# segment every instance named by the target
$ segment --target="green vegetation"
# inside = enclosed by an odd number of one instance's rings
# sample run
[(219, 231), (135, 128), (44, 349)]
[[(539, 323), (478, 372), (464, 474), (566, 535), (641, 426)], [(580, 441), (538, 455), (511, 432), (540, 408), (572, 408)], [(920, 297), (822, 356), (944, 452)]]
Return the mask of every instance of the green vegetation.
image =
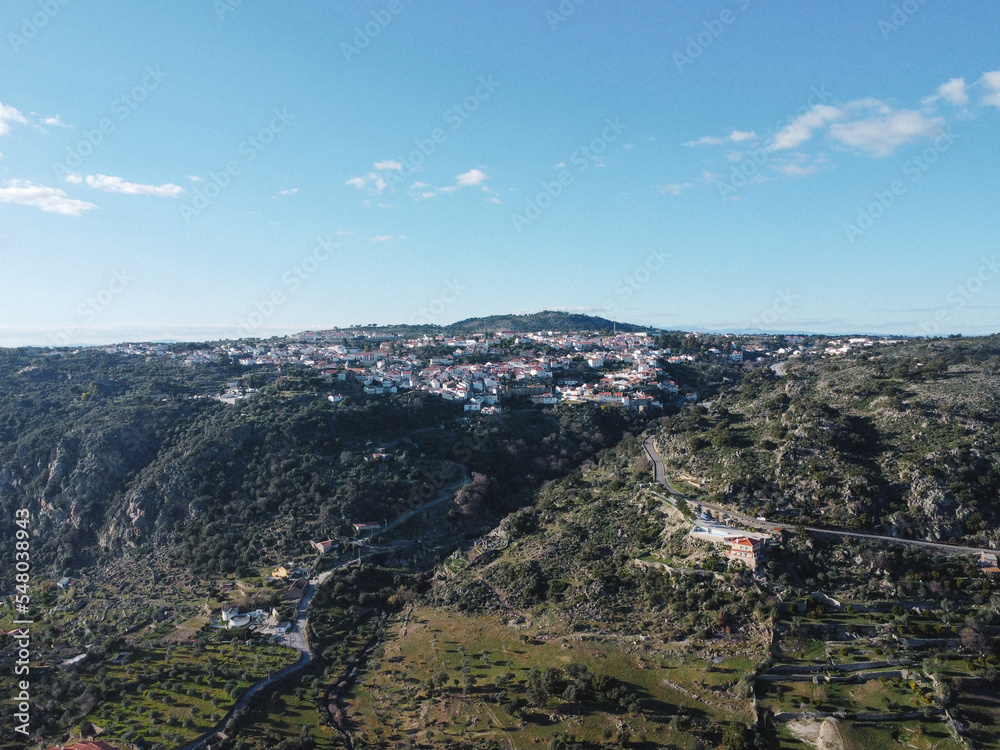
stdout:
[(1000, 338), (934, 340), (874, 349), (835, 359), (804, 359), (790, 365), (783, 379), (764, 369), (753, 371), (706, 408), (698, 406), (669, 421), (659, 443), (669, 473), (705, 479), (710, 501), (727, 504), (773, 520), (875, 531), (906, 537), (987, 546), (996, 541), (1000, 515), (1000, 459), (996, 452), (1000, 411)]
[[(810, 534), (806, 524), (990, 547), (1000, 536), (999, 339), (917, 341), (833, 359), (808, 354), (790, 361), (783, 378), (749, 360), (743, 370), (716, 361), (677, 365), (675, 377), (711, 396), (707, 406), (687, 406), (652, 423), (619, 409), (564, 405), (542, 410), (515, 406), (489, 419), (466, 419), (457, 406), (419, 393), (368, 399), (357, 391), (336, 406), (325, 397), (336, 388), (303, 369), (240, 368), (224, 358), (200, 367), (83, 351), (54, 357), (31, 350), (0, 351), (0, 532), (12, 538), (14, 508), (31, 510), (36, 726), (49, 743), (96, 735), (149, 750), (177, 746), (214, 727), (246, 687), (299, 658), (251, 630), (210, 628), (222, 607), (280, 609), (279, 620), (293, 614), (285, 581), (268, 580), (271, 567), (289, 562), (329, 574), (307, 610), (311, 664), (240, 711), (224, 750), (339, 748), (348, 734), (357, 748), (727, 748), (922, 748), (1000, 747), (992, 729), (1000, 723), (1000, 589), (977, 559), (879, 541)], [(689, 535), (701, 501), (781, 523), (754, 572), (729, 558), (723, 545)], [(650, 485), (651, 464), (641, 445), (653, 434), (670, 477), (696, 500), (687, 504)], [(256, 394), (232, 407), (214, 400), (226, 379), (253, 380)], [(664, 334), (661, 345), (701, 354), (725, 339)], [(9, 639), (0, 644), (0, 691), (9, 692), (14, 649)], [(358, 540), (351, 524), (372, 519), (390, 525), (372, 539)], [(339, 540), (341, 549), (322, 556), (308, 544), (317, 538)], [(7, 589), (13, 558), (5, 547), (0, 566)], [(11, 630), (14, 612), (0, 607), (0, 629)]]

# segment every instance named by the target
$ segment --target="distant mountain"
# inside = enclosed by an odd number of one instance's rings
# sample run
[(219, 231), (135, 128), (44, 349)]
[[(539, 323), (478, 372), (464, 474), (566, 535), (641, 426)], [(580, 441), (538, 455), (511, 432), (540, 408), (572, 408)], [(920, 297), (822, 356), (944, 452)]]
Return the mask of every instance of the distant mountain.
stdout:
[(612, 321), (604, 318), (581, 314), (547, 310), (538, 313), (519, 315), (498, 315), (462, 320), (443, 328), (449, 333), (468, 333), (505, 330), (523, 332), (532, 332), (553, 330), (562, 332), (577, 331), (599, 331), (616, 329), (623, 332), (638, 332), (652, 330), (648, 327)]

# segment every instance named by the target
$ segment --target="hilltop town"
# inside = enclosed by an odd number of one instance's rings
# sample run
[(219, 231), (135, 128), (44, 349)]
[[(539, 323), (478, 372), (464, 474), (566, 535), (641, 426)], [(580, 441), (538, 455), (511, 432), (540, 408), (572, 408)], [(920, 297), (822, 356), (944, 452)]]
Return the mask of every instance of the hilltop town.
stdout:
[[(899, 343), (899, 339), (872, 337), (834, 338), (807, 336), (767, 336), (688, 333), (665, 336), (654, 331), (605, 332), (517, 331), (507, 330), (468, 334), (428, 333), (409, 335), (389, 328), (363, 327), (304, 332), (282, 339), (237, 341), (187, 347), (150, 343), (129, 343), (102, 347), (106, 353), (167, 358), (193, 366), (228, 361), (246, 368), (303, 367), (339, 391), (328, 397), (335, 403), (352, 394), (381, 395), (407, 391), (424, 392), (464, 404), (465, 412), (499, 413), (506, 398), (521, 397), (536, 405), (591, 402), (615, 404), (642, 411), (700, 399), (696, 383), (680, 381), (669, 366), (711, 362), (733, 367), (765, 366), (805, 355), (837, 356), (862, 348)], [(229, 380), (219, 398), (231, 404), (255, 392), (249, 380)]]

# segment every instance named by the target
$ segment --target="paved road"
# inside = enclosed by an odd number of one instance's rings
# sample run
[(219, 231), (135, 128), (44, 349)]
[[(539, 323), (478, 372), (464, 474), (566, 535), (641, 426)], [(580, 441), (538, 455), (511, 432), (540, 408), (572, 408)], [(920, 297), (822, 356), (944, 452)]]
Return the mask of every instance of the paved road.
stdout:
[(203, 747), (214, 737), (225, 730), (235, 712), (246, 705), (260, 690), (292, 673), (300, 670), (312, 661), (313, 655), (307, 639), (307, 630), (308, 620), (306, 613), (316, 591), (316, 586), (325, 582), (335, 571), (356, 563), (356, 560), (348, 560), (320, 574), (311, 580), (307, 589), (296, 609), (297, 619), (292, 628), (287, 634), (276, 637), (275, 642), (283, 646), (300, 651), (300, 657), (297, 662), (252, 685), (238, 700), (219, 724), (196, 740), (183, 746), (178, 750), (198, 750)]
[[(311, 579), (305, 593), (296, 608), (296, 621), (289, 632), (276, 638), (278, 644), (301, 652), (299, 661), (252, 685), (240, 698), (217, 726), (194, 741), (183, 746), (178, 750), (198, 750), (203, 747), (214, 737), (225, 729), (235, 712), (247, 704), (251, 698), (264, 688), (290, 674), (303, 668), (312, 660), (313, 656), (307, 637), (307, 627), (308, 623), (307, 610), (316, 591), (316, 586), (324, 583), (335, 572), (358, 562), (357, 558), (346, 560)], [(451, 498), (460, 487), (469, 481), (466, 468), (459, 463), (462, 472), (460, 478), (453, 483), (441, 488), (437, 496), (417, 508), (398, 517), (376, 533), (373, 537), (388, 531), (404, 523), (416, 515)]]
[[(702, 512), (707, 509), (737, 521), (748, 527), (771, 531), (780, 529), (795, 531), (785, 524), (763, 521), (749, 515), (727, 508), (702, 501), (684, 494), (667, 479), (662, 460), (655, 447), (653, 435), (643, 441), (643, 446), (654, 465), (654, 481), (664, 486), (670, 494), (690, 502), (693, 511)], [(984, 552), (997, 553), (995, 549), (973, 547), (909, 539), (861, 532), (813, 527), (804, 527), (805, 531), (813, 534), (876, 540), (922, 548), (954, 555), (977, 554)]]
[[(224, 732), (234, 714), (242, 708), (260, 691), (271, 684), (280, 680), (288, 675), (300, 670), (312, 661), (312, 653), (308, 646), (304, 630), (305, 624), (303, 620), (301, 631), (297, 628), (298, 633), (295, 641), (301, 644), (299, 661), (254, 684), (244, 692), (227, 714), (215, 727), (192, 742), (183, 746), (178, 750), (197, 750), (203, 747), (219, 733)], [(292, 636), (291, 632), (285, 637)]]

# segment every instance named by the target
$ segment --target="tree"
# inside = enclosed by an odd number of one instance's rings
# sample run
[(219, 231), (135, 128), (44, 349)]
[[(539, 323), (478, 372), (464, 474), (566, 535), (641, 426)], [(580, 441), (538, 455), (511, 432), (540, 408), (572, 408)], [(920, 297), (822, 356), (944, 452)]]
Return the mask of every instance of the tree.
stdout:
[(735, 723), (731, 723), (727, 728), (723, 736), (722, 746), (723, 750), (751, 750), (753, 738), (753, 734), (749, 728), (741, 724)]

